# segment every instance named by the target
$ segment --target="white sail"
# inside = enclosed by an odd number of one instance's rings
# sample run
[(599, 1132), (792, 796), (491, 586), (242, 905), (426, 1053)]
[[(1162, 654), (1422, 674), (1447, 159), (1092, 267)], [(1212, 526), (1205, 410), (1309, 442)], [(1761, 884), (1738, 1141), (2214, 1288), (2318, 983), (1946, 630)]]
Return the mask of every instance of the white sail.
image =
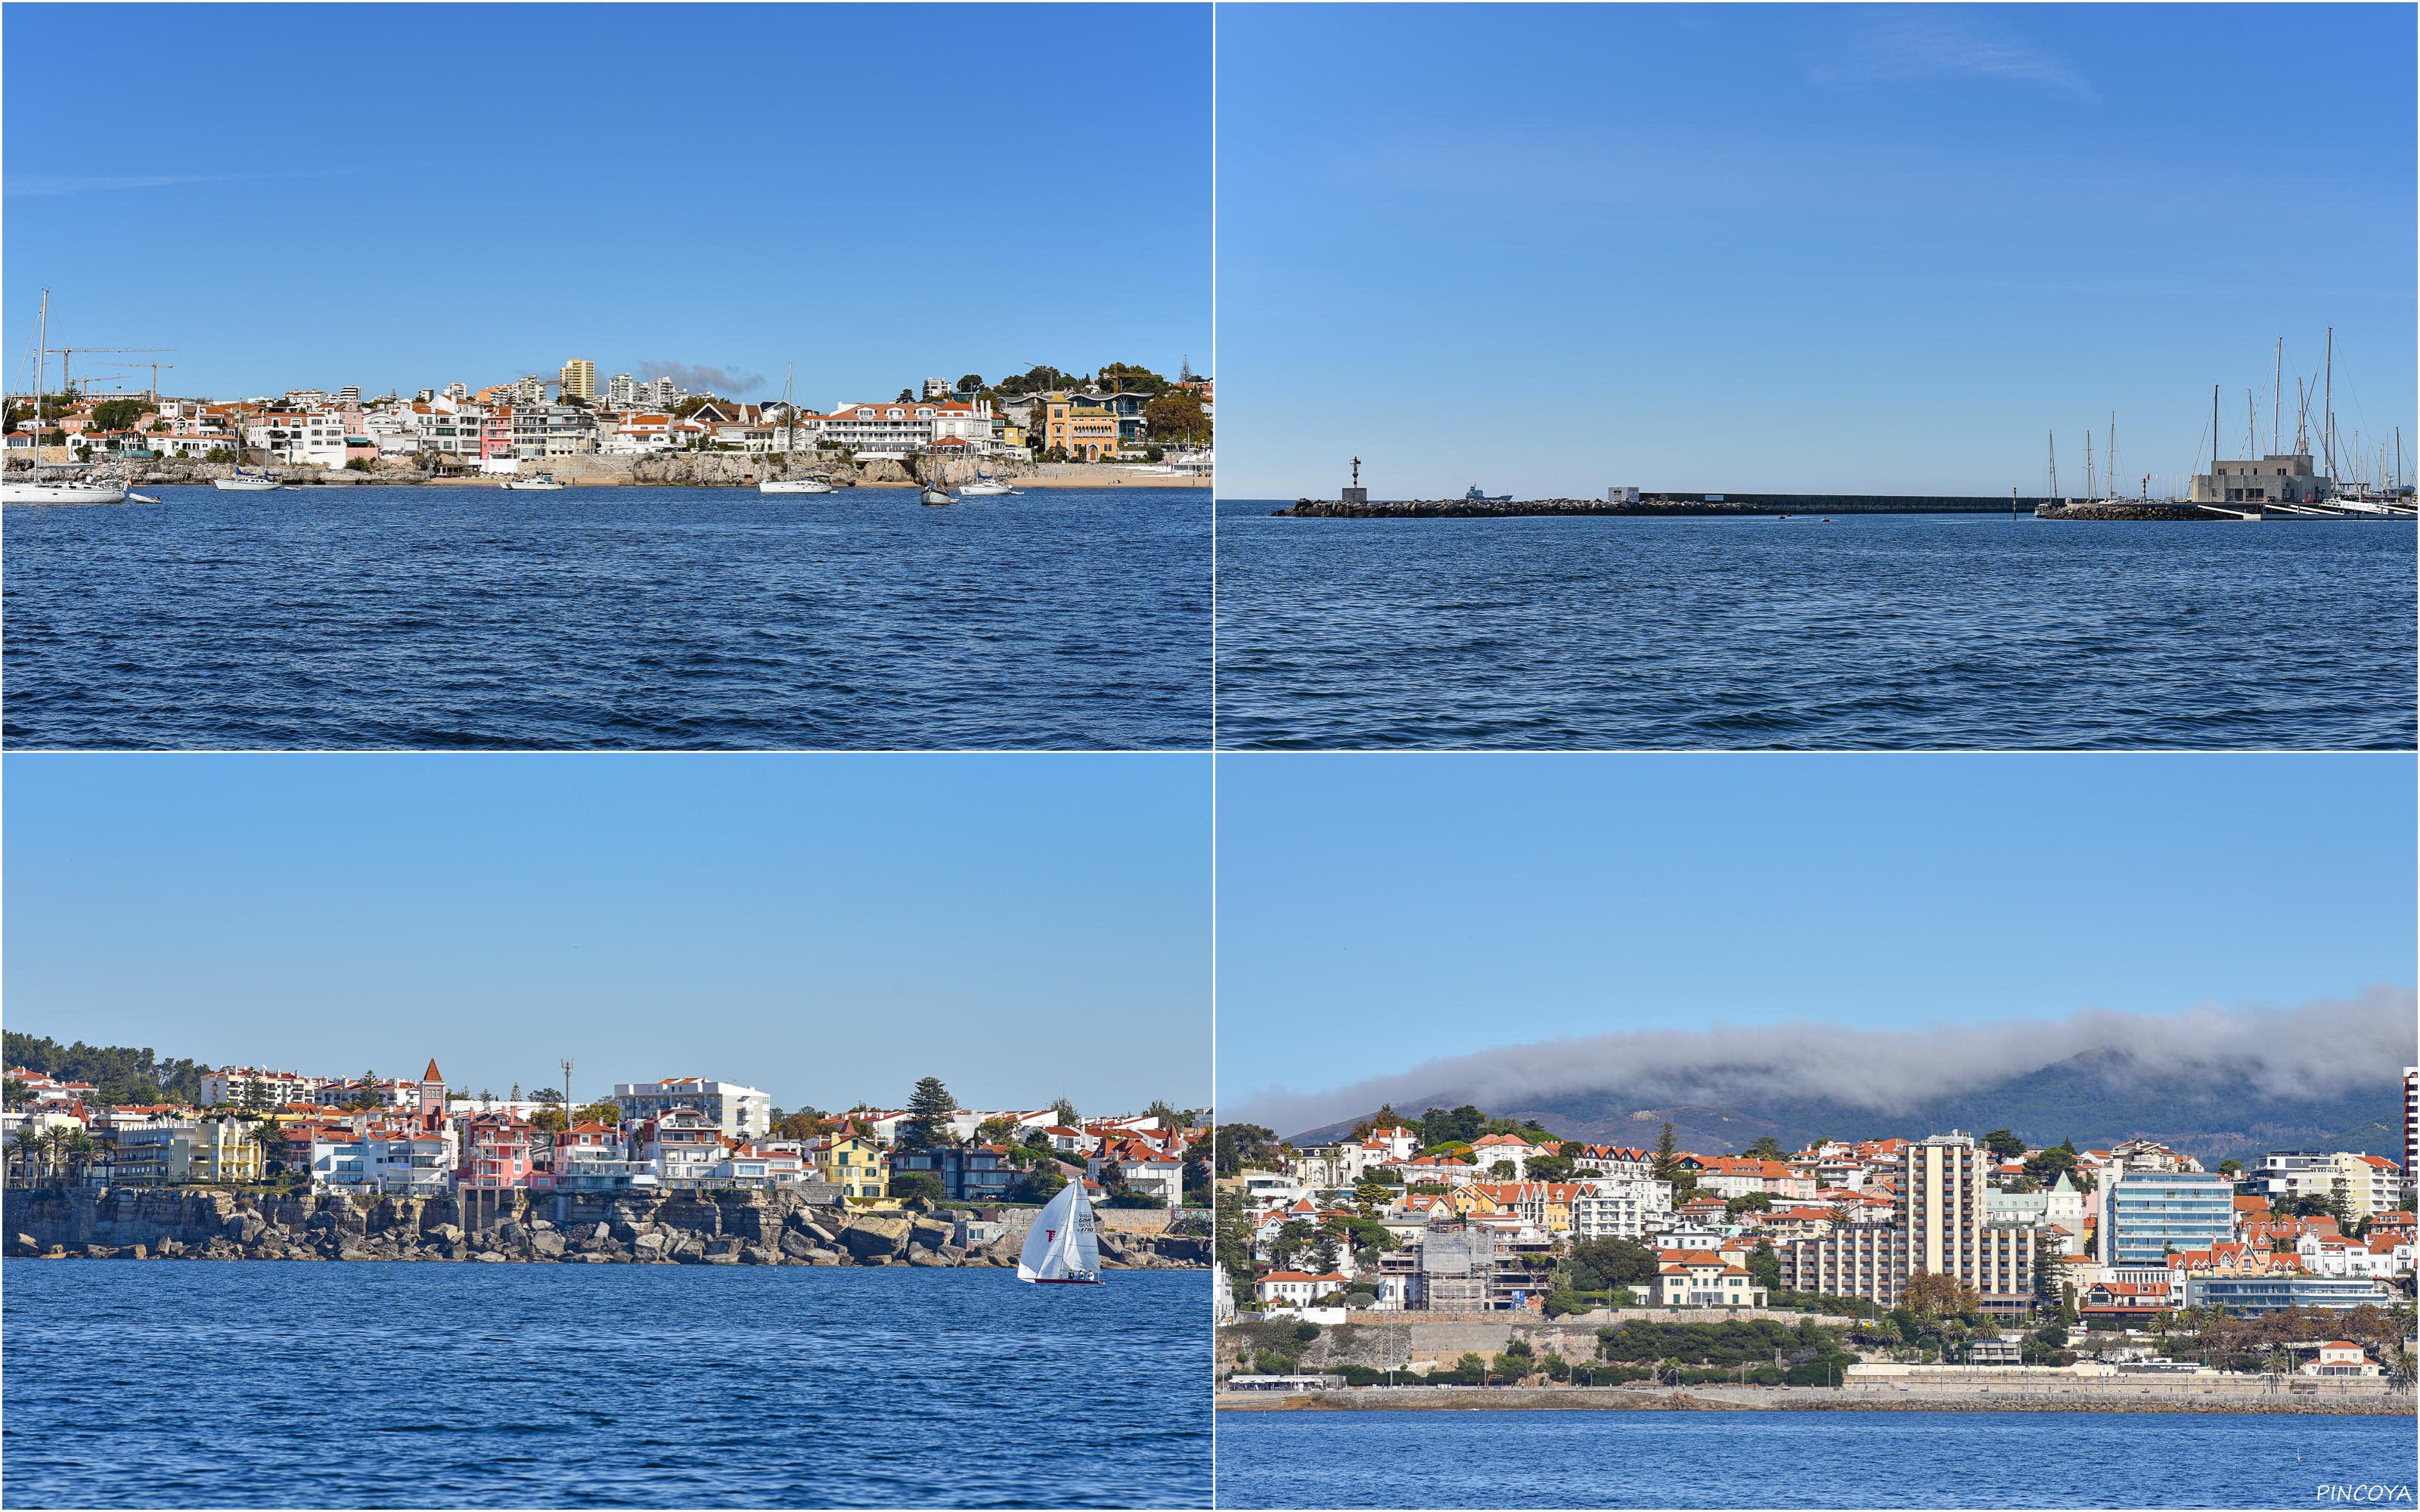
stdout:
[(1036, 1217), (1020, 1252), (1018, 1277), (1027, 1282), (1070, 1283), (1097, 1281), (1098, 1262), (1094, 1221), (1091, 1204), (1082, 1195), (1080, 1181), (1072, 1181), (1052, 1197)]
[(1081, 1180), (1070, 1181), (1069, 1190), (1078, 1193), (1071, 1213), (1069, 1267), (1087, 1280), (1098, 1279), (1099, 1268), (1095, 1218), (1091, 1201), (1081, 1194)]
[(1035, 1217), (1020, 1253), (1018, 1272), (1021, 1280), (1030, 1281), (1064, 1279), (1064, 1257), (1070, 1212), (1079, 1186), (1072, 1181), (1054, 1196)]

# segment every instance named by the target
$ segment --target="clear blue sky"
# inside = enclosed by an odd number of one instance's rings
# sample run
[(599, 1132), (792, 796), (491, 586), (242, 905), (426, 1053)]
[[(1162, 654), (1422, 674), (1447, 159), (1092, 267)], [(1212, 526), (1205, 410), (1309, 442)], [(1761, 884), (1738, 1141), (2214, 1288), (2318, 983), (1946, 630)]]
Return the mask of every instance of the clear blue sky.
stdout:
[(454, 1085), (496, 1092), (554, 1081), (558, 1057), (576, 1057), (575, 1093), (621, 1081), (702, 1073), (762, 1086), (782, 1107), (902, 1102), (916, 1076), (937, 1073), (969, 1105), (1037, 1105), (1063, 1093), (1088, 1112), (1209, 1100), (1209, 778), (1205, 757), (14, 756), (7, 758), (5, 997), (11, 1029), (334, 1074), (416, 1073), (432, 1055)]
[(2116, 409), (2121, 477), (2189, 472), (2220, 383), (2222, 452), (2239, 455), (2251, 386), (2267, 442), (2274, 338), (2286, 337), (2288, 445), (2295, 373), (2315, 373), (2334, 324), (2339, 426), (2386, 440), (2398, 424), (2414, 471), (2414, 10), (2409, 6), (1241, 6), (1218, 10), (1220, 491), (1236, 498), (1331, 495), (1357, 452), (1378, 497), (1420, 497), (1482, 481), (1492, 491), (1600, 493), (1606, 485), (1737, 490), (2040, 492), (2054, 427), (2064, 491), (2081, 494), (2086, 427), (2099, 449)]
[(8, 6), (5, 22), (7, 379), (16, 385), (41, 285), (54, 289), (54, 346), (177, 347), (163, 386), (225, 394), (359, 383), (367, 392), (496, 381), (588, 357), (603, 378), (653, 361), (762, 377), (735, 396), (775, 394), (794, 361), (802, 401), (886, 398), (925, 377), (998, 376), (1039, 362), (1085, 372), (1111, 361), (1210, 370), (1210, 29), (1207, 5), (967, 6)]
[(1621, 1031), (1812, 1020), (1865, 1028), (2066, 1016), (2086, 1007), (2166, 1014), (2198, 1003), (2288, 1007), (2380, 983), (2413, 983), (2415, 762), (2396, 755), (1221, 756), (1218, 760), (1218, 1097), (1232, 1110), (1274, 1086), (1312, 1092), (1499, 1044)]

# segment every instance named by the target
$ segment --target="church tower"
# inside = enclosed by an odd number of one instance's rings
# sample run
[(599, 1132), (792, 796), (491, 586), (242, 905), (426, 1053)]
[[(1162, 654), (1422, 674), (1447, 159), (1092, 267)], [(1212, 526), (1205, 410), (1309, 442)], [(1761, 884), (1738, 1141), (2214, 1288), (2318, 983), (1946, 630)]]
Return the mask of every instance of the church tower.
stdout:
[(420, 1083), (419, 1091), (418, 1112), (425, 1117), (433, 1115), (442, 1119), (446, 1110), (446, 1086), (436, 1063), (432, 1057)]

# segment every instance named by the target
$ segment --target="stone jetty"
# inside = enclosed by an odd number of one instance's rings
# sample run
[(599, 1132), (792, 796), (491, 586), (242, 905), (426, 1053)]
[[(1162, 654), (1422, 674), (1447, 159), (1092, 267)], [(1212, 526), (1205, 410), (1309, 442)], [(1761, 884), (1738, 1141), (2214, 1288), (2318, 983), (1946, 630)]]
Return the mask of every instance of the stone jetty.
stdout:
[[(1014, 1266), (1032, 1210), (1007, 1210), (1008, 1231), (988, 1242), (972, 1242), (953, 1210), (874, 1211), (780, 1192), (681, 1193), (636, 1197), (543, 1196), (480, 1221), (451, 1197), (360, 1199), (341, 1194), (257, 1196), (209, 1190), (48, 1188), (7, 1191), (4, 1206), (8, 1256), (35, 1257), (628, 1263), (975, 1266)], [(1199, 1268), (1209, 1261), (1207, 1226), (1189, 1233), (1157, 1211), (1104, 1210), (1099, 1249), (1105, 1269)]]
[(1634, 500), (1615, 501), (1597, 498), (1556, 498), (1527, 500), (1474, 500), (1466, 498), (1420, 501), (1300, 500), (1275, 515), (1306, 517), (1404, 518), (1422, 517), (1512, 517), (1547, 516), (1704, 517), (1838, 516), (1878, 514), (2007, 514), (2056, 501), (1978, 496), (1927, 496), (1645, 493)]

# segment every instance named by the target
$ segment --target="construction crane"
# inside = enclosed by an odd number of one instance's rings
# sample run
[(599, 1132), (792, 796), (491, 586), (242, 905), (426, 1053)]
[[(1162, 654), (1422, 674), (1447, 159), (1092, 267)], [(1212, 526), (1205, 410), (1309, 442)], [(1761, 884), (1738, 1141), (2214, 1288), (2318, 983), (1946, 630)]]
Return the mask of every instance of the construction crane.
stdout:
[(62, 392), (73, 393), (72, 383), (68, 376), (72, 355), (77, 353), (95, 354), (118, 354), (149, 353), (177, 350), (174, 348), (106, 348), (85, 347), (82, 348), (48, 348), (50, 354), (62, 356), (61, 380)]

